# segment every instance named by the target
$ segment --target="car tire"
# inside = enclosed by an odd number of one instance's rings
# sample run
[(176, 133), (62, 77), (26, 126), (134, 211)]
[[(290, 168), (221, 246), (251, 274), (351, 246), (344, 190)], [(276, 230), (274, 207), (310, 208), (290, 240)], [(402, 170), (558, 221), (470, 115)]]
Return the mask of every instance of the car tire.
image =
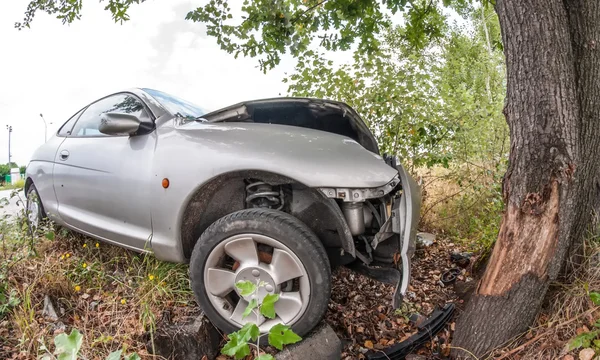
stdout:
[[(330, 298), (331, 284), (331, 270), (328, 258), (324, 248), (317, 236), (303, 223), (289, 214), (269, 209), (247, 209), (230, 214), (218, 220), (206, 229), (196, 244), (192, 253), (190, 265), (191, 286), (197, 301), (204, 312), (214, 325), (226, 333), (237, 331), (247, 320), (240, 323), (233, 320), (237, 307), (246, 308), (242, 303), (244, 299), (234, 285), (239, 281), (259, 276), (257, 282), (267, 283), (265, 287), (266, 291), (279, 292), (281, 298), (276, 304), (277, 319), (268, 320), (260, 326), (261, 332), (266, 332), (276, 322), (291, 326), (292, 330), (302, 337), (317, 325), (324, 315)], [(213, 276), (215, 272), (221, 273), (220, 265), (227, 269), (226, 260), (235, 261), (230, 271), (235, 274), (227, 277), (233, 281), (214, 281)], [(223, 297), (215, 295), (214, 288), (220, 288), (222, 283), (233, 288)], [(256, 256), (252, 250), (241, 252), (241, 248), (252, 249), (238, 244), (248, 244), (249, 237), (256, 248)], [(301, 276), (277, 285), (279, 281), (298, 274), (302, 269), (306, 270)], [(291, 295), (300, 300), (301, 304), (289, 305)], [(241, 262), (230, 256), (231, 249), (235, 249), (235, 257), (244, 258)], [(268, 289), (271, 278), (276, 287)], [(257, 268), (247, 265), (258, 261)], [(272, 252), (269, 259), (268, 249), (272, 244)], [(292, 290), (284, 292), (284, 287)], [(293, 294), (295, 289), (299, 295)], [(226, 317), (230, 311), (231, 317)]]
[(44, 209), (37, 189), (34, 184), (31, 184), (27, 190), (26, 199), (26, 217), (28, 228), (31, 234), (35, 233), (39, 228), (42, 221), (45, 217)]

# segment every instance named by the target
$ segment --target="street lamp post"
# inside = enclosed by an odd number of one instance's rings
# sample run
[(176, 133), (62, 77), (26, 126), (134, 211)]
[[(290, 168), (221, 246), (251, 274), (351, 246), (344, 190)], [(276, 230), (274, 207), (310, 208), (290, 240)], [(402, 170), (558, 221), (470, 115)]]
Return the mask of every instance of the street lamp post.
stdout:
[(9, 136), (8, 139), (8, 163), (10, 169), (11, 163), (11, 140), (12, 126), (6, 125), (6, 127), (8, 131)]
[(47, 140), (47, 124), (45, 119), (44, 118), (42, 113), (40, 113), (40, 116), (44, 122), (45, 128), (45, 143)]

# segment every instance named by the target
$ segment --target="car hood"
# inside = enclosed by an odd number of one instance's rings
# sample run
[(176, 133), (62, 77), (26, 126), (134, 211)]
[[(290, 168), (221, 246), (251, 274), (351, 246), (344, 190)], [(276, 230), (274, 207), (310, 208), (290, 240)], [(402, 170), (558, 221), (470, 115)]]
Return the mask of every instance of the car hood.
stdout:
[(177, 147), (176, 152), (189, 159), (197, 159), (203, 163), (203, 167), (214, 169), (215, 174), (243, 170), (259, 170), (284, 175), (311, 187), (345, 187), (366, 188), (382, 186), (397, 175), (397, 170), (387, 165), (380, 156), (367, 150), (356, 141), (347, 137), (327, 132), (292, 126), (255, 123), (225, 123), (189, 122), (177, 126), (173, 130), (178, 136), (165, 136), (171, 147)]
[(378, 146), (376, 140), (361, 118), (351, 107), (344, 103), (329, 100), (305, 98), (289, 98), (285, 97), (242, 102), (207, 114), (201, 117), (209, 122), (248, 122), (286, 125), (307, 128), (329, 132), (349, 137), (359, 143), (366, 149), (374, 153), (379, 154)]

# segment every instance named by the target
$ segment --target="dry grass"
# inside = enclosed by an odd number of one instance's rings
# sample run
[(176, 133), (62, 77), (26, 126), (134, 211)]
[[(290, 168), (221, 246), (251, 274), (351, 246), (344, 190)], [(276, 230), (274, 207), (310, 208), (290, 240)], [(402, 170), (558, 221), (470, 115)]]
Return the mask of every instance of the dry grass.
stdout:
[(500, 356), (505, 359), (561, 359), (568, 355), (578, 358), (579, 348), (568, 352), (568, 344), (576, 335), (593, 328), (593, 324), (600, 318), (600, 307), (596, 306), (589, 298), (589, 292), (600, 290), (600, 242), (597, 238), (586, 242), (585, 261), (578, 271), (570, 276), (567, 283), (553, 285), (547, 302), (537, 319), (535, 328), (495, 352), (492, 356)]
[(422, 191), (423, 199), (420, 229), (438, 234), (460, 243), (476, 253), (484, 253), (490, 250), (496, 238), (503, 205), (500, 193), (499, 178), (499, 172), (473, 165), (449, 169), (438, 167), (418, 170), (418, 175), (423, 183)]
[[(28, 253), (27, 246), (20, 246), (21, 254), (11, 254), (12, 258), (22, 256), (21, 260), (13, 264), (5, 275), (10, 289), (16, 289), (20, 302), (0, 323), (0, 358), (33, 359), (44, 353), (43, 346), (53, 351), (53, 339), (58, 333), (76, 328), (85, 336), (81, 354), (86, 359), (103, 358), (112, 351), (125, 347), (127, 351), (149, 356), (145, 348), (148, 330), (152, 330), (165, 309), (169, 309), (171, 317), (176, 320), (197, 311), (188, 283), (187, 266), (166, 263), (157, 260), (151, 255), (138, 254), (63, 230), (60, 230), (53, 241), (42, 237), (36, 240), (37, 255)], [(54, 322), (42, 316), (45, 295), (50, 296), (59, 314), (59, 322)], [(2, 241), (11, 241), (5, 236)]]

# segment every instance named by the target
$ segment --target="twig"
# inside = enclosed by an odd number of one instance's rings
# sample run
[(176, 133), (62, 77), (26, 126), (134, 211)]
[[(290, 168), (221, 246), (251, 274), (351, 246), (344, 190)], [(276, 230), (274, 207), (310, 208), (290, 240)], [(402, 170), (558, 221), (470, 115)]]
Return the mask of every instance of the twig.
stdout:
[(569, 324), (577, 320), (581, 317), (589, 314), (599, 309), (600, 307), (595, 307), (582, 313), (571, 319), (559, 324), (558, 325), (547, 330), (536, 336), (530, 340), (495, 359), (495, 360), (499, 360), (504, 359), (508, 357), (530, 345), (546, 335), (552, 331), (554, 331), (558, 328)]
[(295, 23), (296, 20), (303, 16), (307, 13), (311, 11), (317, 7), (328, 1), (329, 0), (323, 0), (308, 8), (304, 11), (293, 18), (290, 22)]

